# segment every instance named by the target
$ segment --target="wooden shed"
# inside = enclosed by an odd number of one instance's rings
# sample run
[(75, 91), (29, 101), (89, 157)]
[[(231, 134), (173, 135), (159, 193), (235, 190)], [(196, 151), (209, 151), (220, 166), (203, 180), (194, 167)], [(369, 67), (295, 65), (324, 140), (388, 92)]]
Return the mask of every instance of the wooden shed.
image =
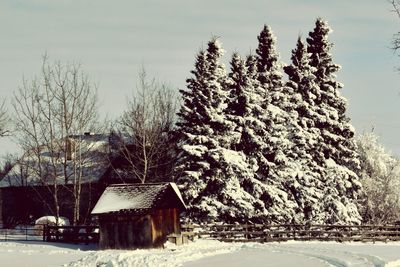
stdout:
[(180, 211), (186, 209), (185, 205), (178, 188), (175, 183), (159, 183), (155, 184), (118, 184), (108, 186), (103, 193), (92, 211), (92, 215), (98, 216), (100, 231), (100, 238), (99, 247), (102, 249), (120, 249), (143, 248), (159, 247), (163, 245), (169, 234), (180, 234)]

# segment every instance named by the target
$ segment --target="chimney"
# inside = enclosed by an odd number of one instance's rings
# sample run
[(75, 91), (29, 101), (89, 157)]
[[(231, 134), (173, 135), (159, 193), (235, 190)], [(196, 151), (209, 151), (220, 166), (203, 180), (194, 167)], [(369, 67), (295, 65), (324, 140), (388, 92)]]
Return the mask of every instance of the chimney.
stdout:
[(72, 160), (73, 153), (75, 148), (75, 143), (72, 138), (68, 138), (70, 137), (66, 138), (66, 156), (67, 160)]

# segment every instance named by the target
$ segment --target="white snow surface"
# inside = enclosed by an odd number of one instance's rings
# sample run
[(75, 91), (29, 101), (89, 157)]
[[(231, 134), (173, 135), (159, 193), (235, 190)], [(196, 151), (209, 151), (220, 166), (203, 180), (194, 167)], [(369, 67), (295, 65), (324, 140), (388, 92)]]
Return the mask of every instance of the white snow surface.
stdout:
[[(54, 216), (44, 216), (39, 218), (35, 221), (35, 225), (43, 225), (45, 224), (56, 225), (57, 221), (57, 218)], [(58, 220), (58, 225), (61, 226), (69, 226), (70, 224), (69, 219), (65, 217), (59, 217)]]
[(72, 261), (76, 261), (85, 256), (88, 252), (82, 251), (83, 248), (89, 248), (94, 249), (95, 247), (86, 246), (82, 248), (82, 246), (57, 243), (46, 243), (39, 241), (9, 242), (2, 242), (0, 244), (0, 266), (9, 267), (45, 267), (62, 266)]
[(112, 212), (128, 209), (147, 209), (152, 207), (155, 198), (160, 192), (163, 188), (162, 185), (150, 187), (144, 187), (144, 191), (137, 188), (132, 185), (128, 186), (120, 185), (114, 185), (106, 188), (106, 189), (103, 193), (93, 209), (91, 214), (96, 214)]
[(400, 267), (400, 242), (378, 243), (346, 243), (324, 242), (302, 242), (268, 243), (264, 244), (254, 243), (225, 243), (212, 240), (198, 240), (187, 245), (181, 246), (176, 246), (168, 243), (164, 249), (135, 250), (92, 250), (96, 247), (81, 245), (69, 245), (57, 243), (29, 242), (0, 242), (0, 261), (2, 266), (14, 267), (27, 266), (53, 266), (76, 267), (81, 266), (96, 267), (101, 266), (105, 267), (152, 266), (158, 267), (181, 266), (185, 267), (214, 266), (228, 266), (232, 267), (241, 266), (272, 266), (276, 267), (291, 266), (303, 266), (312, 267), (337, 266), (348, 267), (353, 266), (366, 267), (370, 266), (391, 267)]
[[(97, 182), (106, 171), (109, 165), (108, 154), (108, 135), (91, 135), (87, 136), (83, 135), (81, 136), (72, 136), (68, 139), (72, 142), (73, 149), (71, 157), (75, 159), (78, 164), (78, 169), (81, 168), (82, 175), (81, 180), (82, 183)], [(34, 185), (53, 184), (54, 180), (49, 178), (49, 181), (44, 177), (40, 177), (37, 172), (38, 166), (38, 159), (33, 152), (26, 152), (0, 182), (0, 188), (7, 187)], [(62, 155), (62, 151), (58, 152), (61, 154), (52, 155), (46, 147), (40, 147), (41, 151), (40, 155), (42, 162), (42, 167), (50, 166), (56, 168), (56, 177), (55, 181), (59, 184), (73, 184), (74, 180), (74, 161), (70, 159), (67, 163), (67, 172), (68, 180), (65, 181), (63, 166), (64, 155)], [(58, 140), (57, 146), (63, 146), (63, 141)]]
[(92, 211), (92, 214), (97, 214), (120, 211), (123, 210), (132, 210), (149, 209), (153, 208), (159, 197), (160, 197), (165, 193), (169, 186), (173, 189), (183, 206), (185, 206), (184, 202), (178, 188), (175, 183), (164, 183), (160, 184), (132, 184), (128, 185), (124, 184), (120, 185), (112, 185), (107, 187), (96, 204)]
[(139, 207), (137, 207), (137, 203), (142, 204), (144, 199), (141, 197), (132, 197), (132, 200), (124, 198), (124, 196), (119, 195), (113, 192), (110, 192), (106, 195), (102, 196), (98, 203), (102, 204), (100, 205), (96, 204), (96, 205), (92, 212), (94, 214), (100, 213), (104, 213), (116, 211), (128, 209), (134, 209)]

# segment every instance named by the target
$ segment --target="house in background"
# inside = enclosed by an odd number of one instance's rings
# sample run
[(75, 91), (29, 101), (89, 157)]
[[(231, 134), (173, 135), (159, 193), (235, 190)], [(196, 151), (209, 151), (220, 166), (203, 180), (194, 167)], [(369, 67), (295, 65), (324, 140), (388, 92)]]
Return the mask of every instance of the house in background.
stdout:
[(86, 223), (92, 209), (94, 205), (107, 185), (110, 168), (109, 154), (110, 150), (108, 135), (86, 133), (82, 135), (72, 135), (53, 146), (67, 147), (66, 152), (55, 150), (51, 152), (44, 146), (35, 151), (28, 151), (18, 160), (0, 182), (0, 226), (9, 227), (19, 223), (25, 223), (45, 215), (54, 215), (53, 184), (57, 182), (60, 215), (69, 218), (72, 222), (74, 200), (73, 193), (77, 183), (79, 183), (80, 194), (80, 223)]
[(93, 209), (92, 214), (98, 217), (100, 232), (100, 241), (99, 245), (101, 249), (121, 249), (142, 248), (159, 247), (163, 245), (169, 234), (180, 234), (180, 212), (186, 209), (184, 202), (177, 186), (173, 183), (156, 183), (154, 184), (121, 184), (108, 186)]

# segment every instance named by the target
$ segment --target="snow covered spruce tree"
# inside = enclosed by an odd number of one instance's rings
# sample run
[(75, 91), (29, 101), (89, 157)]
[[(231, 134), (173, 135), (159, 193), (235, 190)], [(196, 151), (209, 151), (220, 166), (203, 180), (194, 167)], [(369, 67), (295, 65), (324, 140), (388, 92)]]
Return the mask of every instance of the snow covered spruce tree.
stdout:
[(231, 62), (231, 71), (228, 78), (228, 87), (230, 91), (226, 113), (228, 120), (232, 121), (234, 126), (234, 132), (238, 134), (238, 138), (233, 139), (231, 145), (231, 149), (243, 155), (245, 162), (251, 166), (250, 171), (241, 180), (240, 184), (244, 191), (249, 193), (257, 200), (259, 200), (257, 210), (257, 218), (252, 217), (253, 221), (286, 221), (292, 218), (290, 212), (293, 210), (287, 198), (287, 194), (281, 189), (280, 183), (275, 183), (275, 181), (266, 179), (266, 175), (268, 171), (268, 161), (264, 155), (268, 148), (264, 138), (269, 135), (267, 128), (263, 120), (266, 112), (265, 107), (265, 90), (261, 87), (257, 77), (256, 57), (252, 55), (248, 56), (246, 62), (236, 53), (234, 53)]
[(354, 131), (345, 114), (346, 101), (338, 91), (342, 86), (336, 79), (335, 73), (339, 70), (339, 66), (333, 63), (329, 52), (332, 46), (327, 38), (330, 28), (319, 18), (314, 29), (307, 40), (308, 48), (300, 39), (292, 55), (292, 64), (284, 69), (290, 81), (283, 83), (279, 55), (275, 48), (276, 40), (270, 27), (264, 26), (258, 38), (259, 43), (255, 55), (250, 55), (245, 62), (237, 53), (233, 54), (230, 74), (226, 76), (224, 67), (220, 62), (222, 51), (219, 41), (214, 39), (208, 43), (207, 50), (199, 52), (191, 78), (187, 79), (187, 90), (182, 90), (183, 101), (177, 125), (180, 136), (178, 147), (180, 152), (179, 163), (176, 169), (178, 180), (183, 188), (184, 196), (189, 205), (189, 213), (194, 219), (203, 220), (279, 222), (301, 222), (305, 220), (316, 223), (357, 223), (361, 220), (357, 208), (357, 200), (361, 187), (356, 173), (359, 163), (353, 140)]
[(290, 95), (283, 83), (281, 70), (282, 64), (279, 59), (279, 55), (276, 49), (276, 39), (270, 27), (265, 25), (258, 38), (259, 42), (256, 52), (257, 56), (257, 77), (260, 85), (263, 90), (263, 105), (265, 112), (261, 117), (265, 125), (267, 133), (264, 138), (267, 148), (264, 152), (264, 154), (268, 162), (268, 170), (264, 175), (270, 179), (274, 179), (283, 178), (284, 174), (277, 171), (282, 167), (288, 166), (287, 155), (291, 148), (290, 138), (288, 137), (293, 118), (291, 116), (289, 100)]
[(350, 119), (346, 115), (347, 101), (338, 91), (344, 86), (336, 80), (336, 72), (340, 69), (339, 65), (333, 63), (332, 56), (329, 52), (334, 45), (328, 41), (328, 35), (331, 31), (328, 23), (319, 17), (316, 21), (314, 30), (309, 33), (307, 40), (311, 66), (316, 67), (316, 82), (320, 90), (319, 98), (316, 99), (316, 104), (321, 108), (319, 113), (324, 119), (316, 122), (316, 126), (321, 129), (321, 133), (323, 140), (321, 147), (325, 157), (325, 168), (324, 178), (326, 179), (325, 184), (331, 184), (331, 186), (325, 188), (325, 201), (324, 205), (327, 215), (326, 220), (329, 222), (347, 222), (356, 223), (360, 222), (358, 197), (362, 191), (360, 182), (357, 173), (360, 167), (359, 157), (356, 148), (354, 137), (355, 131), (353, 127), (350, 123)]
[(292, 52), (291, 59), (292, 63), (283, 69), (287, 72), (289, 80), (286, 85), (294, 90), (293, 98), (297, 99), (295, 107), (297, 112), (297, 128), (293, 135), (292, 140), (294, 144), (292, 152), (293, 160), (299, 163), (299, 167), (301, 170), (297, 176), (295, 181), (290, 183), (288, 189), (294, 195), (296, 200), (305, 219), (312, 222), (323, 223), (358, 222), (359, 217), (353, 197), (346, 195), (347, 191), (346, 185), (355, 186), (347, 181), (353, 179), (354, 173), (342, 166), (335, 164), (333, 160), (326, 158), (320, 149), (325, 141), (321, 132), (326, 129), (317, 127), (328, 120), (325, 116), (325, 111), (321, 109), (322, 104), (316, 104), (320, 95), (320, 89), (317, 83), (315, 73), (317, 69), (310, 65), (310, 56), (304, 43), (299, 37), (296, 47)]
[(252, 168), (248, 163), (243, 153), (231, 150), (231, 144), (236, 142), (238, 135), (235, 131), (233, 122), (228, 120), (225, 114), (228, 95), (225, 68), (219, 61), (223, 53), (220, 42), (214, 38), (208, 44), (207, 51), (200, 51), (196, 58), (195, 69), (191, 72), (193, 76), (187, 80), (187, 90), (181, 90), (183, 101), (178, 117), (177, 131), (180, 135), (180, 140), (178, 144), (179, 153), (179, 160), (176, 170), (178, 181), (181, 185), (183, 195), (189, 207), (188, 213), (193, 219), (202, 221), (213, 220), (230, 222), (235, 221), (246, 221), (258, 218), (265, 213), (262, 202), (243, 189), (245, 182), (253, 177)]
[(316, 85), (314, 72), (315, 68), (311, 67), (309, 63), (310, 59), (306, 46), (299, 37), (296, 47), (292, 52), (291, 60), (292, 64), (283, 68), (288, 77), (288, 81), (286, 86), (292, 90), (292, 106), (296, 113), (296, 128), (292, 135), (292, 139), (293, 145), (290, 157), (297, 163), (300, 170), (294, 178), (286, 182), (286, 188), (292, 193), (299, 208), (298, 221), (307, 220), (314, 221), (321, 213), (321, 209), (320, 200), (323, 195), (323, 189), (325, 186), (321, 181), (323, 169), (314, 159), (313, 155), (322, 140), (320, 134), (320, 130), (316, 128), (314, 122), (318, 107), (314, 102), (318, 93), (319, 87)]
[[(258, 37), (259, 44), (256, 50), (256, 56), (257, 72), (256, 76), (259, 85), (262, 89), (262, 101), (261, 105), (265, 112), (260, 116), (260, 120), (264, 123), (265, 131), (263, 138), (264, 146), (263, 153), (265, 160), (258, 163), (261, 171), (256, 174), (258, 179), (279, 190), (280, 194), (271, 195), (269, 199), (264, 199), (268, 208), (274, 210), (278, 211), (279, 215), (268, 217), (272, 220), (285, 222), (294, 220), (295, 215), (298, 208), (293, 198), (287, 190), (285, 184), (295, 176), (298, 169), (295, 162), (291, 161), (287, 156), (291, 153), (292, 147), (291, 136), (294, 131), (294, 121), (292, 104), (290, 99), (291, 95), (287, 87), (285, 87), (282, 79), (283, 75), (281, 71), (282, 64), (279, 59), (279, 55), (276, 49), (276, 39), (270, 27), (265, 25)], [(276, 207), (284, 207), (282, 210)]]
[[(309, 64), (312, 68), (313, 80), (313, 86), (306, 88), (308, 92), (300, 93), (308, 106), (304, 113), (300, 113), (300, 121), (304, 120), (303, 117), (307, 118), (307, 132), (311, 133), (313, 140), (317, 141), (310, 151), (313, 160), (317, 165), (317, 173), (320, 177), (320, 181), (323, 192), (323, 196), (319, 201), (321, 208), (312, 220), (317, 222), (332, 223), (360, 222), (360, 217), (357, 206), (357, 199), (361, 189), (361, 185), (357, 175), (354, 171), (358, 169), (359, 163), (353, 139), (354, 130), (345, 114), (346, 108), (346, 99), (340, 95), (339, 89), (344, 86), (336, 80), (336, 72), (340, 69), (339, 65), (333, 63), (330, 51), (333, 45), (328, 40), (328, 35), (331, 31), (326, 22), (319, 18), (314, 29), (307, 38), (309, 58)], [(293, 74), (290, 81), (297, 83)]]
[(337, 163), (346, 167), (354, 171), (358, 169), (360, 164), (356, 150), (354, 138), (355, 131), (350, 123), (350, 119), (346, 116), (347, 100), (338, 92), (344, 85), (336, 80), (336, 73), (340, 70), (340, 66), (334, 63), (330, 51), (334, 44), (328, 41), (328, 36), (331, 30), (326, 21), (318, 17), (316, 21), (314, 30), (309, 33), (309, 38), (307, 38), (308, 48), (310, 55), (310, 65), (315, 68), (315, 80), (319, 88), (319, 92), (315, 101), (315, 105), (321, 106), (321, 116), (326, 117), (321, 119), (316, 126), (320, 127), (325, 146), (321, 147), (321, 150), (324, 154), (325, 158), (331, 158)]

